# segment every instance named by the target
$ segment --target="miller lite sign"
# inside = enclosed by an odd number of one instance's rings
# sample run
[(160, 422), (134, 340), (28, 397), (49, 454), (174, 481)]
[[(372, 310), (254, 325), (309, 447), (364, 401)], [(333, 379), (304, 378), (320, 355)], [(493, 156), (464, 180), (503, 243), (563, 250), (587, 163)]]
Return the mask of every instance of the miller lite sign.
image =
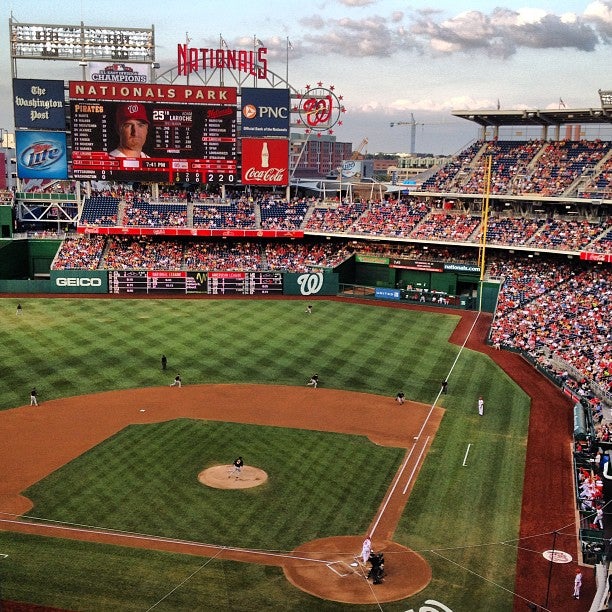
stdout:
[(287, 186), (289, 181), (289, 170), (288, 166), (289, 152), (289, 140), (283, 139), (242, 138), (242, 183), (246, 185), (268, 185)]

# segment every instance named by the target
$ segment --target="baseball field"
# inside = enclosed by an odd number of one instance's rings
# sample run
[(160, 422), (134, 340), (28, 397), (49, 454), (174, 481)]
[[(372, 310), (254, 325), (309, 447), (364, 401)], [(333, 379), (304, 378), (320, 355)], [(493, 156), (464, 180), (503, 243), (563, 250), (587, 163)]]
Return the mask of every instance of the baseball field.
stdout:
[[(399, 610), (506, 611), (516, 606), (516, 574), (530, 409), (531, 399), (490, 356), (464, 346), (476, 316), (462, 312), (410, 309), (357, 301), (317, 300), (310, 315), (301, 300), (26, 298), (0, 299), (3, 391), (0, 397), (0, 436), (7, 442), (0, 451), (0, 579), (1, 598), (69, 610)], [(265, 482), (245, 489), (206, 487), (197, 478), (204, 468), (231, 463), (237, 455), (267, 474)], [(385, 584), (374, 586), (351, 565), (367, 532), (373, 534), (373, 548), (387, 551)], [(31, 387), (37, 387), (40, 406), (28, 406)], [(317, 390), (305, 385), (315, 371), (322, 382)], [(182, 376), (183, 388), (169, 388), (177, 372)], [(485, 398), (485, 416), (477, 413), (477, 397)], [(407, 395), (401, 407), (393, 399), (400, 389)], [(319, 569), (312, 575), (302, 566), (317, 561)], [(448, 377), (448, 394), (440, 394), (440, 383)], [(402, 590), (413, 577), (417, 585), (406, 594)], [(167, 371), (159, 365), (162, 353), (168, 357)], [(524, 604), (532, 595), (523, 591), (517, 599)]]

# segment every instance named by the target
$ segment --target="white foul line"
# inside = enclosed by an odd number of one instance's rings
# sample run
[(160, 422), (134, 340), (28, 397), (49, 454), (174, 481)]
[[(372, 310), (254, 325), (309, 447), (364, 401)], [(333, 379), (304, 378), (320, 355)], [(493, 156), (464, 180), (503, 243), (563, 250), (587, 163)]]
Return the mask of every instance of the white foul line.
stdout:
[(405, 495), (411, 483), (413, 477), (415, 473), (419, 466), (422, 457), (427, 447), (430, 437), (429, 435), (426, 439), (422, 449), (416, 461), (412, 471), (406, 484), (403, 490), (403, 494)]
[(472, 444), (470, 442), (467, 447), (467, 448), (463, 463), (462, 465), (465, 467), (466, 465), (467, 458), (470, 448)]

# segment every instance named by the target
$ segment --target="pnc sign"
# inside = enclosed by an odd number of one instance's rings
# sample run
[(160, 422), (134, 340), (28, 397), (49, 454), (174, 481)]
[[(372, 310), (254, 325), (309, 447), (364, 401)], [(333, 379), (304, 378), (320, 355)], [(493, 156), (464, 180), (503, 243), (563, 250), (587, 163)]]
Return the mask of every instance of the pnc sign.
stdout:
[(242, 87), (241, 92), (241, 105), (242, 121), (241, 132), (244, 137), (276, 137), (289, 138), (291, 106), (290, 108), (290, 93), (288, 89), (253, 88)]

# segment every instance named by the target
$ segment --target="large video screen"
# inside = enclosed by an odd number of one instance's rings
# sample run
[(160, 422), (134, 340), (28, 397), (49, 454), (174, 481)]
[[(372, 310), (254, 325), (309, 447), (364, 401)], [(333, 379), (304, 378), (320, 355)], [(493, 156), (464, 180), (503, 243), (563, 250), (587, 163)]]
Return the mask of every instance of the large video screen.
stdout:
[(237, 118), (237, 88), (225, 87), (186, 86), (120, 83), (69, 82), (72, 135), (72, 177), (81, 180), (118, 180), (152, 182), (224, 183), (229, 184), (238, 183)]

